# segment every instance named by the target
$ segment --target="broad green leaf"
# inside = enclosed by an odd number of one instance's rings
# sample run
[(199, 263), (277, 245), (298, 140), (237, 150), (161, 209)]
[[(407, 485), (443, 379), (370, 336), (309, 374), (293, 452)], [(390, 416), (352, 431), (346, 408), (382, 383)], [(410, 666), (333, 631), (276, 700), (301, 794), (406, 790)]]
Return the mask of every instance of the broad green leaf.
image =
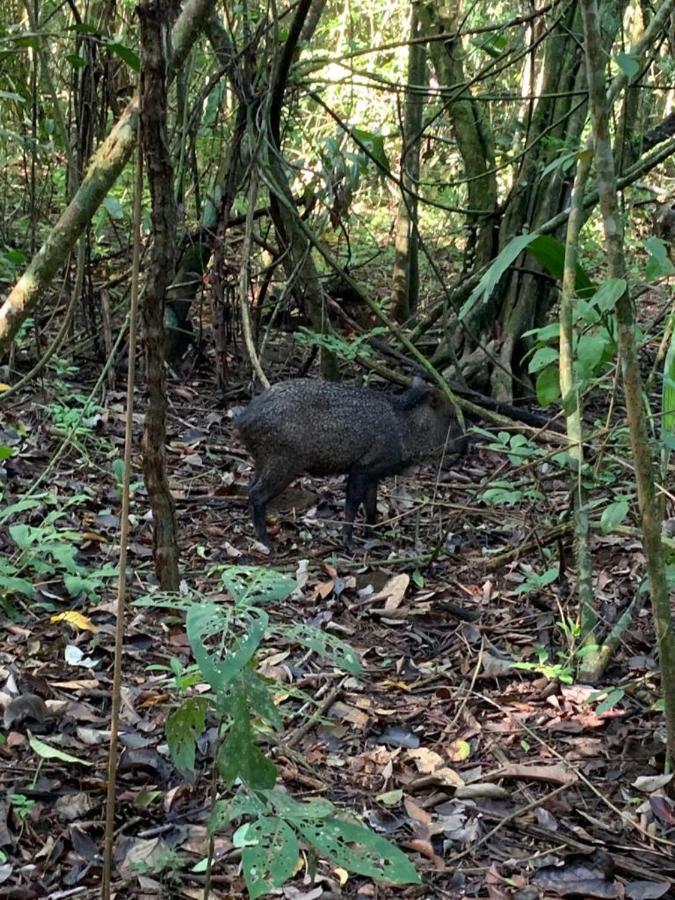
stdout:
[(559, 322), (554, 322), (539, 328), (531, 329), (523, 333), (523, 337), (533, 336), (538, 343), (546, 343), (550, 341), (559, 339), (560, 331), (560, 326)]
[(387, 173), (391, 173), (391, 167), (385, 150), (384, 139), (383, 135), (354, 127), (351, 131), (352, 136), (365, 148), (382, 170)]
[(546, 407), (555, 402), (560, 398), (560, 379), (558, 366), (549, 366), (538, 374), (536, 381), (536, 389), (537, 399), (540, 406)]
[(349, 645), (332, 635), (310, 625), (302, 623), (294, 626), (284, 631), (289, 641), (296, 641), (311, 649), (328, 660), (336, 667), (355, 675), (361, 673), (361, 665), (360, 658)]
[[(186, 628), (194, 657), (203, 675), (215, 691), (222, 692), (250, 660), (257, 649), (267, 629), (269, 618), (263, 610), (251, 608), (237, 621), (246, 634), (243, 639), (238, 638), (229, 628), (230, 620), (222, 608), (212, 603), (202, 603), (191, 606), (187, 613)], [(204, 642), (217, 634), (221, 648), (211, 653)], [(227, 649), (228, 643), (232, 649)]]
[(232, 821), (245, 815), (252, 816), (259, 816), (267, 813), (267, 808), (256, 796), (242, 793), (230, 799), (216, 801), (209, 818), (208, 830), (211, 835), (228, 827)]
[(459, 315), (460, 320), (464, 319), (479, 301), (487, 302), (496, 286), (503, 275), (510, 266), (525, 249), (536, 239), (537, 235), (533, 234), (523, 234), (515, 237), (509, 242), (495, 259), (482, 277), (480, 281), (460, 310)]
[(596, 713), (601, 714), (609, 711), (624, 698), (625, 692), (623, 688), (615, 688), (607, 694), (606, 698), (597, 705), (596, 709)]
[(195, 748), (197, 738), (204, 732), (208, 705), (206, 698), (200, 697), (194, 697), (186, 700), (168, 717), (165, 728), (166, 737), (173, 762), (177, 769), (183, 772), (193, 772), (195, 765)]
[(295, 873), (300, 856), (299, 842), (295, 833), (286, 822), (277, 817), (261, 817), (256, 820), (243, 826), (236, 836), (235, 846), (242, 847), (242, 867), (249, 897), (256, 898), (268, 893), (271, 889), (280, 887)]
[(635, 55), (623, 52), (619, 52), (616, 57), (616, 61), (618, 65), (627, 77), (630, 79), (634, 78), (640, 71), (640, 61)]
[(237, 605), (250, 606), (277, 601), (282, 601), (292, 593), (297, 587), (296, 581), (269, 567), (235, 566), (228, 566), (223, 568), (220, 574), (222, 585), (231, 594)]
[(557, 362), (559, 358), (559, 354), (558, 350), (552, 347), (545, 346), (537, 349), (531, 359), (527, 370), (531, 373), (535, 373)]
[(0, 445), (0, 461), (3, 461), (13, 456), (14, 451), (11, 447), (4, 445)]
[(37, 738), (30, 732), (28, 732), (29, 744), (35, 753), (43, 759), (56, 759), (62, 762), (69, 763), (73, 763), (89, 767), (93, 764), (88, 761), (69, 754), (44, 742)]
[(628, 514), (629, 508), (629, 502), (625, 499), (620, 499), (607, 506), (603, 511), (600, 523), (601, 530), (605, 533), (609, 533), (622, 523)]
[(30, 598), (35, 597), (35, 589), (32, 583), (25, 579), (10, 575), (5, 575), (0, 570), (0, 592), (11, 594), (20, 593)]
[(592, 303), (599, 309), (604, 312), (612, 312), (614, 309), (618, 300), (622, 297), (626, 290), (627, 286), (626, 280), (621, 278), (611, 278), (606, 280), (601, 283), (592, 298)]
[(306, 802), (297, 801), (289, 794), (279, 790), (275, 789), (267, 792), (267, 797), (278, 814), (285, 819), (291, 821), (305, 819), (324, 819), (335, 814), (335, 808), (329, 800), (322, 798)]
[(310, 819), (293, 822), (306, 840), (315, 847), (318, 852), (346, 870), (372, 878), (381, 879), (398, 884), (419, 884), (421, 879), (407, 856), (392, 844), (364, 826), (333, 817), (322, 820)]
[(122, 59), (134, 72), (140, 72), (140, 60), (138, 54), (130, 48), (116, 41), (106, 41), (105, 43), (106, 47)]
[(23, 551), (27, 550), (34, 544), (37, 539), (36, 530), (27, 525), (22, 524), (10, 525), (9, 532), (10, 536), (19, 549)]
[(252, 711), (278, 730), (283, 728), (283, 720), (274, 702), (273, 695), (273, 682), (266, 681), (262, 676), (246, 667), (241, 674), (243, 680), (249, 705)]
[(610, 343), (610, 339), (608, 334), (604, 329), (590, 331), (580, 336), (575, 349), (575, 354), (582, 370), (583, 377), (588, 378), (592, 377), (595, 373)]
[[(561, 282), (564, 271), (565, 247), (563, 243), (549, 235), (537, 235), (527, 249), (551, 275)], [(587, 297), (591, 296), (595, 288), (594, 284), (581, 266), (577, 265), (575, 277), (575, 291), (578, 297)]]
[(654, 281), (662, 277), (666, 277), (672, 275), (675, 271), (675, 267), (669, 257), (667, 248), (665, 242), (661, 239), (656, 237), (652, 237), (643, 242), (649, 254), (649, 258), (646, 265), (645, 272), (645, 277), (647, 281)]
[(264, 756), (255, 742), (250, 721), (250, 713), (243, 688), (237, 683), (231, 697), (232, 724), (226, 738), (219, 751), (217, 759), (218, 769), (225, 784), (229, 787), (239, 778), (253, 790), (269, 790), (275, 786), (277, 775), (277, 770), (274, 764)]

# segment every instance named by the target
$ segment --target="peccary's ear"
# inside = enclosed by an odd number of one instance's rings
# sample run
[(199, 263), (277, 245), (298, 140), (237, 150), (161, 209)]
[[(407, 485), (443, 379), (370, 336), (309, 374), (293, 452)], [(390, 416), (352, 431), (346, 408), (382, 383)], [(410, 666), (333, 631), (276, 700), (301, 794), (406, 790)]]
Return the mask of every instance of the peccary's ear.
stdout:
[(431, 389), (420, 377), (414, 376), (412, 380), (411, 385), (403, 394), (405, 408), (411, 408), (425, 401), (428, 396)]

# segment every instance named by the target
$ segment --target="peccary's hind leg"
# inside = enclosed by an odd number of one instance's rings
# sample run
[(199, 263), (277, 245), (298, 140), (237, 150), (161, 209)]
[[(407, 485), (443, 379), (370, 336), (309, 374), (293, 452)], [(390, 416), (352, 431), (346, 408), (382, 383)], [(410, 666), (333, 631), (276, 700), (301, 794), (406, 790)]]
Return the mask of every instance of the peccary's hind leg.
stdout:
[(367, 487), (364, 504), (365, 508), (366, 522), (371, 525), (375, 524), (377, 520), (377, 496), (378, 484), (377, 480), (371, 480)]
[(256, 470), (253, 480), (249, 488), (249, 501), (251, 506), (253, 522), (256, 534), (259, 540), (266, 545), (270, 543), (266, 525), (266, 508), (268, 503), (285, 489), (295, 477), (297, 473), (264, 467)]
[(359, 508), (366, 498), (369, 485), (369, 480), (367, 476), (362, 473), (351, 472), (348, 476), (346, 490), (345, 519), (345, 525), (343, 531), (343, 538), (345, 545), (349, 548), (352, 542), (353, 528), (354, 521)]

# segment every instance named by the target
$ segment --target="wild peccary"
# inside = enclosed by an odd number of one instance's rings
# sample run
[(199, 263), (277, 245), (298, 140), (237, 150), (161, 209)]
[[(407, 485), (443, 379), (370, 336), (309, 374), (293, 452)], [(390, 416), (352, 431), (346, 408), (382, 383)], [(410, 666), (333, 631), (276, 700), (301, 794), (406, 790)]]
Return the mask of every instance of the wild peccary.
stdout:
[(350, 546), (354, 520), (360, 506), (364, 503), (367, 523), (372, 524), (376, 521), (377, 484), (384, 477), (399, 473), (425, 457), (464, 451), (464, 439), (451, 404), (440, 391), (415, 378), (410, 387), (400, 395), (318, 380), (302, 379), (277, 384), (259, 395), (235, 417), (234, 423), (255, 463), (255, 476), (248, 490), (257, 538), (269, 544), (265, 518), (266, 504), (304, 472), (312, 475), (347, 474), (344, 540)]

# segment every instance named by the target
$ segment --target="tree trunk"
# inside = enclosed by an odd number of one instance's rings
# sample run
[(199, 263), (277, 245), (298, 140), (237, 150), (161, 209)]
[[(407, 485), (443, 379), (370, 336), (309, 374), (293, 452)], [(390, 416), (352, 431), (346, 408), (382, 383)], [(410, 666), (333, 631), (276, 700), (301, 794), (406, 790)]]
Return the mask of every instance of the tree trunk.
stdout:
[(143, 440), (143, 459), (145, 480), (153, 515), (153, 546), (155, 569), (160, 588), (165, 591), (177, 591), (179, 583), (177, 537), (175, 508), (166, 473), (166, 395), (164, 306), (175, 263), (175, 210), (171, 162), (166, 124), (167, 70), (165, 51), (168, 39), (166, 25), (170, 16), (169, 0), (144, 0), (139, 9), (142, 52), (141, 113), (141, 133), (152, 202), (152, 226), (153, 242), (143, 305), (143, 313), (148, 401), (145, 418)]
[[(467, 221), (469, 237), (465, 250), (464, 269), (479, 268), (489, 262), (495, 254), (495, 220), (497, 201), (497, 187), (492, 129), (480, 105), (471, 96), (464, 70), (463, 50), (460, 37), (442, 43), (436, 41), (430, 42), (430, 54), (439, 84), (453, 90), (447, 105), (458, 149), (462, 158), (465, 174), (468, 212)], [(460, 0), (452, 0), (448, 14), (443, 14), (441, 5), (420, 5), (421, 24), (426, 32), (453, 33), (461, 19)]]
[(418, 2), (413, 2), (411, 9), (409, 54), (408, 59), (408, 91), (406, 95), (400, 171), (401, 192), (395, 225), (395, 257), (391, 308), (393, 318), (400, 323), (408, 319), (417, 308), (419, 291), (418, 226), (418, 200), (420, 164), (420, 144), (427, 77), (425, 44), (414, 41), (421, 35), (421, 27)]
[[(675, 641), (661, 535), (663, 513), (662, 502), (657, 500), (654, 487), (657, 474), (652, 458), (644, 414), (642, 384), (635, 333), (633, 307), (627, 285), (616, 306), (621, 365), (643, 536), (643, 543), (650, 588), (650, 596), (659, 651), (667, 737), (667, 770), (672, 772), (675, 761)], [(625, 279), (625, 262), (623, 252), (623, 225), (617, 202), (615, 165), (609, 132), (609, 119), (604, 77), (606, 53), (602, 43), (597, 0), (581, 0), (597, 178), (610, 278)]]

